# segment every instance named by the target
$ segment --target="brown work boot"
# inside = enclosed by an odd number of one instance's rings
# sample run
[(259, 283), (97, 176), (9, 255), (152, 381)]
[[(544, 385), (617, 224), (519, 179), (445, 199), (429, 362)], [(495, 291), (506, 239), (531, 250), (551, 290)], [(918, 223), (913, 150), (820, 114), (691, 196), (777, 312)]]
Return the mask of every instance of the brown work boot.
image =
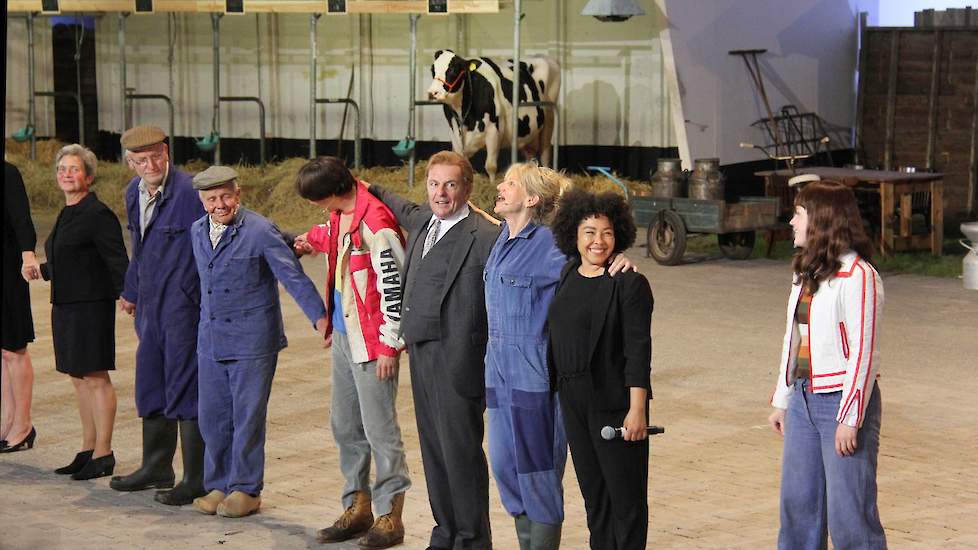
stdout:
[(385, 549), (403, 543), (405, 530), (402, 520), (402, 515), (404, 503), (404, 493), (393, 496), (392, 507), (390, 513), (380, 516), (366, 534), (357, 541), (359, 547), (371, 549)]
[(371, 503), (369, 494), (363, 491), (357, 491), (354, 496), (354, 501), (335, 522), (332, 526), (319, 530), (317, 534), (317, 541), (321, 543), (332, 543), (345, 541), (363, 535), (371, 526), (374, 520), (371, 508)]

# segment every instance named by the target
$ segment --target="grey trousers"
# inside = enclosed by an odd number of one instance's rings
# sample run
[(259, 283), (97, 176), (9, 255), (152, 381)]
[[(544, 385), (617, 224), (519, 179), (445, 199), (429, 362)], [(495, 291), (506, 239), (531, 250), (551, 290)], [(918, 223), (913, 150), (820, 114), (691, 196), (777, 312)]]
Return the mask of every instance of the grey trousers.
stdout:
[[(406, 491), (411, 485), (401, 434), (396, 413), (397, 377), (381, 381), (376, 377), (376, 361), (361, 363), (353, 362), (346, 335), (334, 332), (332, 343), (332, 376), (331, 429), (339, 451), (341, 472), (345, 479), (342, 501), (344, 507), (352, 506), (355, 492), (362, 491), (371, 494), (375, 516), (384, 515), (391, 511), (393, 497)], [(369, 479), (371, 454), (375, 462), (376, 480), (371, 488)]]

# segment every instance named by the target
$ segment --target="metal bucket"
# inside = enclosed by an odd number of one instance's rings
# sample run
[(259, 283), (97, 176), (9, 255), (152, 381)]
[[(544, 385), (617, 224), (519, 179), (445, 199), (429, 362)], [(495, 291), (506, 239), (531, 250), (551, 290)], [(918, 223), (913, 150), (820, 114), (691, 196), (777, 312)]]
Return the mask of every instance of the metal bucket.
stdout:
[(965, 239), (958, 241), (966, 248), (971, 252), (966, 254), (963, 260), (963, 267), (962, 271), (963, 285), (965, 289), (974, 290), (978, 290), (978, 222), (961, 223), (961, 231), (970, 241), (970, 246)]
[(653, 197), (660, 198), (673, 198), (685, 196), (685, 180), (684, 175), (681, 170), (681, 163), (680, 159), (667, 158), (661, 158), (657, 160), (657, 169), (651, 177), (651, 193)]
[(694, 160), (694, 169), (689, 178), (688, 190), (690, 199), (705, 200), (724, 200), (724, 178), (719, 169), (719, 158), (705, 158)]

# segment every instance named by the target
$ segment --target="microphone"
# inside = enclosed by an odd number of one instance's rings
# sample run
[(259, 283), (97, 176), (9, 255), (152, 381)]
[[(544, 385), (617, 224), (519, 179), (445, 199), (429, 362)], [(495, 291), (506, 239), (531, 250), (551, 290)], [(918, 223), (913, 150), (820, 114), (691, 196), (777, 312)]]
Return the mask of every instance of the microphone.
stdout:
[[(623, 427), (615, 428), (611, 426), (606, 426), (601, 429), (600, 434), (603, 439), (609, 441), (615, 439), (619, 439), (623, 437)], [(665, 432), (665, 428), (663, 427), (653, 425), (646, 428), (648, 436), (649, 435), (661, 434)]]

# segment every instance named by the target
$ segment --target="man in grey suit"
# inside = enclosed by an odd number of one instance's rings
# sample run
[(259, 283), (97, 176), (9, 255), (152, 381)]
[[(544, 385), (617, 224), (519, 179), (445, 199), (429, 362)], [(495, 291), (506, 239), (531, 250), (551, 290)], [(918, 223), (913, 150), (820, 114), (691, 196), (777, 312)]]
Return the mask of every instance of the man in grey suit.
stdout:
[(453, 152), (440, 152), (430, 158), (426, 183), (429, 204), (422, 206), (407, 201), (375, 185), (368, 189), (391, 209), (401, 225), (409, 231), (400, 328), (409, 353), (412, 389), (431, 510), (436, 524), (431, 533), (430, 550), (480, 549), (492, 548), (488, 511), (488, 469), (482, 446), (484, 433), (483, 414), (485, 410), (484, 358), (488, 336), (483, 276), (486, 261), (500, 229), (466, 205), (473, 186), (473, 169), (466, 158)]

